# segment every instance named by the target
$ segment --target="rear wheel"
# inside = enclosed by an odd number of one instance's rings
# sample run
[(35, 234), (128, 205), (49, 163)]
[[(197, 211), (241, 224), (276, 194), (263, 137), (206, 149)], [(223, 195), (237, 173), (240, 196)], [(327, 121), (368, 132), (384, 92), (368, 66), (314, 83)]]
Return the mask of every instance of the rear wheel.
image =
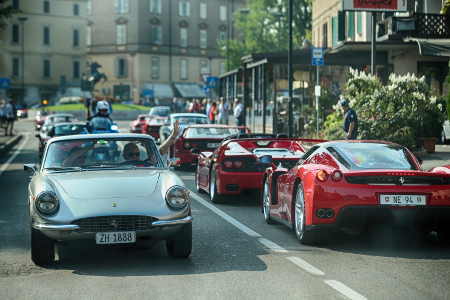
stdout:
[(196, 185), (196, 189), (198, 193), (205, 193), (205, 191), (204, 190), (200, 188), (199, 183), (200, 178), (199, 175), (199, 164), (197, 161), (196, 170), (195, 177)]
[(216, 171), (212, 170), (210, 176), (210, 198), (213, 203), (220, 203), (222, 199), (222, 198), (217, 192), (216, 182), (215, 177), (215, 172)]
[(446, 245), (450, 245), (450, 224), (446, 224), (444, 225), (440, 225), (440, 226), (436, 231), (439, 239), (441, 243)]
[(31, 258), (33, 262), (37, 265), (53, 263), (55, 257), (54, 248), (54, 242), (39, 231), (39, 230), (35, 229), (31, 226), (30, 230), (31, 246)]
[(187, 258), (191, 254), (192, 246), (192, 222), (187, 224), (183, 225), (183, 228), (171, 238), (166, 240), (166, 249), (169, 256), (173, 258)]
[(271, 202), (270, 195), (269, 184), (268, 179), (266, 179), (264, 184), (263, 197), (263, 208), (264, 218), (267, 224), (274, 224), (275, 222), (271, 219), (270, 214), (270, 206)]

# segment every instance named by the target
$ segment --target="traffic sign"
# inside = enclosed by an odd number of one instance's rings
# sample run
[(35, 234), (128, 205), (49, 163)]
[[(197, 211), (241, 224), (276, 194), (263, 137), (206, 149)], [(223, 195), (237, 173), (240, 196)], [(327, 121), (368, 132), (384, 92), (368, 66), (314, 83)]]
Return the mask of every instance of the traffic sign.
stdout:
[(148, 96), (146, 97), (153, 98), (154, 96), (154, 91), (149, 89), (143, 89), (143, 93), (142, 91), (143, 96)]
[(209, 88), (217, 88), (218, 86), (218, 77), (207, 77), (206, 86)]
[(200, 75), (202, 79), (202, 80), (204, 83), (205, 85), (207, 82), (207, 78), (211, 76), (211, 74), (209, 73), (201, 73)]
[(324, 57), (323, 48), (321, 47), (315, 47), (317, 48), (312, 48), (312, 65), (315, 66), (320, 66), (324, 65)]
[(202, 91), (204, 94), (208, 94), (210, 91), (210, 89), (205, 85), (203, 86), (202, 87)]
[(0, 88), (3, 89), (10, 89), (10, 78), (1, 78), (0, 81)]

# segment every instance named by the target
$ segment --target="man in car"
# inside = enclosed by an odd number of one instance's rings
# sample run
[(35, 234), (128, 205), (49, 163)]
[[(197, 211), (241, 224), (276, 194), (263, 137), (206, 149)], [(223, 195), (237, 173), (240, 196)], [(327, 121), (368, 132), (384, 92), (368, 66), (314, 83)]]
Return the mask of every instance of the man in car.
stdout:
[(101, 100), (103, 101), (98, 101), (97, 105), (98, 113), (88, 119), (93, 124), (94, 128), (94, 129), (101, 128), (107, 130), (109, 130), (113, 122), (108, 113), (109, 111), (109, 105), (107, 101)]
[(94, 149), (96, 143), (92, 143), (92, 145), (88, 147), (84, 148), (82, 148), (78, 146), (74, 146), (69, 152), (67, 158), (63, 161), (62, 166), (65, 167), (81, 167), (85, 164), (86, 156), (86, 152), (90, 150)]

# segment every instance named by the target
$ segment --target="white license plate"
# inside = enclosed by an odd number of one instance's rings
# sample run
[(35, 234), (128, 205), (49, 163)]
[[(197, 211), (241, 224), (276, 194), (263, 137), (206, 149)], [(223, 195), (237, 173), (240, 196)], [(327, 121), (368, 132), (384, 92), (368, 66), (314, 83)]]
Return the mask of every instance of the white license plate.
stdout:
[(216, 148), (221, 144), (219, 143), (207, 143), (207, 147), (210, 148)]
[(426, 206), (426, 196), (424, 195), (380, 195), (380, 205), (399, 206)]
[(111, 244), (130, 243), (135, 243), (136, 239), (136, 233), (134, 232), (129, 231), (125, 231), (123, 232), (104, 232), (96, 233), (96, 244)]

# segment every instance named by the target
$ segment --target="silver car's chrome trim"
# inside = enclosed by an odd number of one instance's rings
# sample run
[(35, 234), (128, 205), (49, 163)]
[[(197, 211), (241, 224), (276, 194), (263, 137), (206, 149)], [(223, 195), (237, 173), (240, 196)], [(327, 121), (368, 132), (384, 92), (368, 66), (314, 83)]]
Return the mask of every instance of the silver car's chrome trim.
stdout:
[(45, 224), (33, 222), (33, 228), (36, 229), (40, 230), (57, 231), (69, 231), (78, 230), (79, 228), (79, 226), (78, 225), (74, 225), (68, 224), (67, 225), (63, 224), (59, 225), (53, 224)]
[(152, 223), (153, 228), (154, 227), (159, 226), (167, 226), (176, 225), (180, 225), (192, 222), (193, 221), (193, 217), (191, 216), (189, 216), (182, 219), (175, 220), (157, 221)]

